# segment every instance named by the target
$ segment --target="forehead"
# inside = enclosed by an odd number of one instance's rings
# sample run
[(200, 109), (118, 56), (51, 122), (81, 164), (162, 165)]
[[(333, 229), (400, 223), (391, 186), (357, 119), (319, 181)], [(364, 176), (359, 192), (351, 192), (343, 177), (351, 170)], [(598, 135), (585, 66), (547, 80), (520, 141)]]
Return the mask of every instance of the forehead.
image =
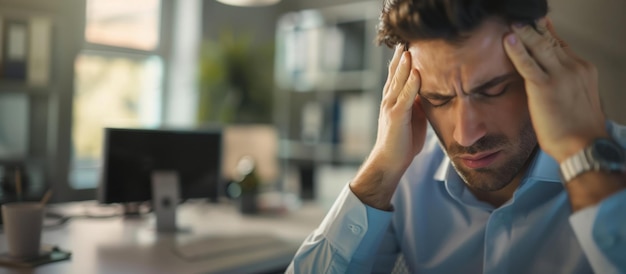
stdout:
[(413, 66), (420, 71), (422, 83), (422, 89), (442, 93), (449, 93), (461, 89), (466, 92), (475, 85), (507, 72), (512, 72), (514, 69), (504, 50), (502, 42), (504, 35), (510, 31), (509, 27), (501, 21), (494, 19), (488, 19), (478, 29), (474, 31), (460, 44), (452, 44), (443, 40), (435, 40), (411, 42), (409, 49), (411, 53)]

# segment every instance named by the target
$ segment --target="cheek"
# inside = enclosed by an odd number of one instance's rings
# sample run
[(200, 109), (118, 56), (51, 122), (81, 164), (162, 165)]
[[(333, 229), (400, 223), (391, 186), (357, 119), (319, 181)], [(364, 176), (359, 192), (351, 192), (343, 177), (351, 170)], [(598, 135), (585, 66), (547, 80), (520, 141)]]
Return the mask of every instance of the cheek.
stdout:
[(486, 126), (489, 132), (503, 134), (514, 139), (519, 137), (519, 133), (522, 127), (526, 126), (530, 120), (530, 115), (527, 104), (527, 100), (525, 90), (522, 83), (520, 84), (509, 93), (501, 98), (494, 104), (490, 107), (486, 108), (486, 112), (484, 114)]
[(494, 116), (497, 117), (506, 118), (512, 122), (519, 121), (524, 121), (530, 119), (525, 89), (523, 83), (515, 85), (509, 94), (498, 104), (499, 112), (500, 114)]

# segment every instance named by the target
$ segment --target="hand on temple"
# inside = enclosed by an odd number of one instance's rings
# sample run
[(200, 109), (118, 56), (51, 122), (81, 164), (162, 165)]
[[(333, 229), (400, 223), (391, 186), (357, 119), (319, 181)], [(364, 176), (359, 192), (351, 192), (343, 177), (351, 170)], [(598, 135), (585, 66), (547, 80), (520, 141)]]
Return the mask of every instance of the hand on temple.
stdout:
[(537, 22), (536, 28), (526, 25), (516, 25), (512, 27), (513, 32), (505, 37), (504, 47), (510, 59), (525, 81), (529, 110), (538, 141), (543, 150), (560, 162), (582, 149), (596, 138), (609, 136), (605, 128), (605, 117), (601, 109), (598, 90), (597, 71), (595, 66), (576, 55), (557, 35), (549, 19), (544, 17)]
[(425, 140), (427, 120), (421, 106), (418, 94), (420, 86), (420, 75), (416, 69), (412, 69), (410, 52), (404, 50), (403, 44), (396, 47), (394, 55), (390, 64), (388, 76), (383, 92), (378, 125), (377, 139), (373, 149), (357, 175), (350, 185), (351, 189), (362, 202), (376, 208), (383, 209), (390, 209), (389, 202), (397, 186), (399, 180), (411, 162), (415, 155), (421, 151)]

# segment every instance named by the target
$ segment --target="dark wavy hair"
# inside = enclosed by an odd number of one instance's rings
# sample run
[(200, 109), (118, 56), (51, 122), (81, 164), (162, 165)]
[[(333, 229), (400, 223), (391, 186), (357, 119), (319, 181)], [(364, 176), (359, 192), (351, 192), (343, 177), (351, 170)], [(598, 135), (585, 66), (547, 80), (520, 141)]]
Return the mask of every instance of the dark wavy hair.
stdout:
[(493, 17), (500, 18), (509, 23), (519, 22), (533, 25), (536, 20), (546, 15), (548, 11), (547, 0), (384, 0), (378, 28), (377, 42), (392, 47), (398, 44), (406, 44), (410, 41), (434, 39), (443, 39), (453, 43), (461, 43), (470, 32), (478, 27), (485, 19)]

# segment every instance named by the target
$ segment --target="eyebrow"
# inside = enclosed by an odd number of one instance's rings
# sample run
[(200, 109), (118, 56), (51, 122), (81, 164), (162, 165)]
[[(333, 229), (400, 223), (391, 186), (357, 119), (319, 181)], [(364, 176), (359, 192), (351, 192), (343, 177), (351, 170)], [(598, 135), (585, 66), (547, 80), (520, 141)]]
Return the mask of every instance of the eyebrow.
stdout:
[[(486, 90), (499, 84), (517, 75), (518, 74), (514, 72), (509, 72), (511, 73), (504, 74), (493, 78), (471, 89), (469, 93), (464, 94), (471, 94), (480, 92)], [(448, 99), (454, 97), (454, 95), (444, 95), (436, 92), (426, 91), (421, 91), (420, 89), (419, 95), (425, 97), (429, 99), (440, 100)]]

